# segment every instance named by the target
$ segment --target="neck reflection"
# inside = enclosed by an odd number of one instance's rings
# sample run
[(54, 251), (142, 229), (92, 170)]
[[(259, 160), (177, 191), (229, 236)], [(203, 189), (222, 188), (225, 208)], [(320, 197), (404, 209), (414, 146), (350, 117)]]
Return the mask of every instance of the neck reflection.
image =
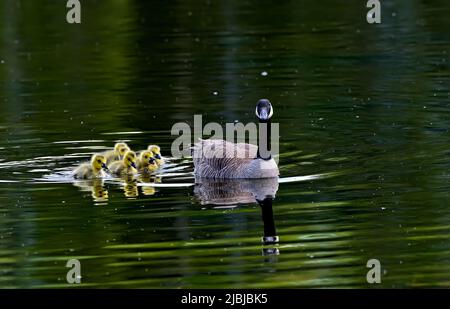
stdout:
[(257, 200), (258, 203), (261, 209), (262, 219), (263, 220), (264, 232), (262, 239), (263, 244), (268, 247), (262, 248), (262, 253), (264, 256), (277, 255), (279, 254), (279, 248), (272, 246), (279, 243), (279, 237), (277, 236), (274, 218), (273, 213), (273, 206), (272, 208), (273, 198), (271, 197), (267, 197), (262, 200)]
[(262, 250), (264, 256), (279, 255), (279, 250), (276, 246), (280, 240), (277, 235), (273, 213), (273, 202), (278, 189), (278, 178), (256, 179), (238, 179), (220, 180), (200, 178), (196, 178), (196, 185), (194, 189), (194, 193), (202, 205), (231, 206), (236, 206), (242, 204), (258, 203), (260, 205), (263, 224), (263, 233), (262, 242), (264, 246)]

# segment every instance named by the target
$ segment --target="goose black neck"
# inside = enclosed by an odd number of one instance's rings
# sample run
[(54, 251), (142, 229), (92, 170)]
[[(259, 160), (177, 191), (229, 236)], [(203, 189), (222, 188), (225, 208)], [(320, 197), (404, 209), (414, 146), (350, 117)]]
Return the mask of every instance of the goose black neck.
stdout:
[(270, 119), (268, 120), (262, 120), (260, 119), (259, 121), (262, 126), (260, 125), (259, 129), (258, 146), (257, 158), (259, 158), (265, 160), (269, 160), (272, 158), (271, 153), (271, 123)]

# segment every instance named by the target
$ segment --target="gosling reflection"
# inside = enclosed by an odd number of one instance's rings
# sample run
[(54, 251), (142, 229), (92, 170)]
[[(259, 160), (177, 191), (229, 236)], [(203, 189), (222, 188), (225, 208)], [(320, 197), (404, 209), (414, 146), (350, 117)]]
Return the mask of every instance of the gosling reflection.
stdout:
[(124, 181), (123, 185), (123, 189), (125, 197), (132, 199), (137, 198), (139, 195), (137, 183), (137, 179), (136, 179), (131, 175), (127, 175), (122, 178)]
[(202, 205), (231, 205), (251, 203), (257, 202), (261, 206), (262, 219), (264, 227), (262, 240), (264, 247), (262, 253), (266, 256), (279, 255), (279, 249), (273, 246), (279, 242), (279, 237), (277, 236), (273, 214), (272, 204), (278, 190), (278, 178), (256, 179), (239, 179), (219, 180), (200, 178), (195, 178), (196, 184), (194, 189), (194, 193)]
[(73, 182), (74, 186), (78, 187), (82, 192), (91, 192), (91, 196), (94, 201), (97, 202), (104, 202), (108, 201), (109, 195), (107, 190), (104, 185), (104, 181), (101, 179), (93, 179), (91, 180), (80, 180)]
[(159, 177), (154, 175), (146, 174), (141, 174), (140, 179), (141, 183), (145, 185), (141, 186), (142, 194), (145, 196), (150, 196), (154, 195), (156, 192), (156, 188), (150, 185), (156, 183), (160, 183), (162, 182), (161, 177)]

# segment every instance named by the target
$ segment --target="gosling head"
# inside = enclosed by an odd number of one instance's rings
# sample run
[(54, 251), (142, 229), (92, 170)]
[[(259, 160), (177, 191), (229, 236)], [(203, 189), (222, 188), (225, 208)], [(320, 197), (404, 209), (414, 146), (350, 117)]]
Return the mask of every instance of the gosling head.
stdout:
[(108, 169), (106, 163), (106, 158), (102, 155), (96, 154), (92, 156), (91, 160), (91, 164), (94, 170), (99, 171), (102, 169), (106, 171), (108, 171)]
[(258, 119), (262, 122), (266, 122), (270, 120), (273, 114), (273, 109), (272, 105), (269, 100), (265, 99), (262, 99), (257, 102), (255, 113)]
[(149, 172), (153, 172), (157, 170), (158, 168), (157, 160), (155, 158), (151, 157), (150, 157), (148, 161), (148, 163), (147, 168)]
[(125, 143), (116, 143), (114, 147), (115, 152), (120, 156), (124, 156), (126, 152), (130, 150), (129, 146)]
[(136, 169), (137, 168), (136, 163), (136, 153), (130, 150), (126, 152), (123, 160), (125, 164), (128, 168), (132, 167)]
[(150, 145), (149, 147), (148, 145), (148, 150), (152, 152), (157, 164), (159, 165), (163, 163), (162, 157), (161, 156), (160, 147), (156, 145)]
[(144, 151), (140, 154), (140, 161), (143, 162), (149, 162), (150, 159), (153, 158), (153, 152), (148, 150)]
[(156, 145), (150, 145), (149, 147), (148, 145), (148, 150), (152, 152), (155, 159), (161, 159), (161, 156), (160, 147)]
[(145, 167), (151, 172), (152, 172), (158, 169), (158, 166), (156, 160), (152, 151), (146, 150), (147, 151), (143, 151), (140, 155), (140, 161), (144, 163), (146, 163), (146, 165)]

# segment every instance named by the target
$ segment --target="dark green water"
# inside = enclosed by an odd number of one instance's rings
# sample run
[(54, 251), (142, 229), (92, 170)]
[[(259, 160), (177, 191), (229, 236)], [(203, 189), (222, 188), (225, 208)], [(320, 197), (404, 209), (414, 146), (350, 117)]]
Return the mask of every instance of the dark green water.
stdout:
[[(365, 1), (189, 1), (82, 1), (82, 25), (67, 25), (65, 2), (3, 0), (0, 7), (0, 287), (67, 287), (65, 262), (74, 257), (82, 261), (82, 287), (224, 288), (365, 287), (450, 287), (450, 99), (450, 5), (448, 1), (383, 1), (381, 25), (368, 25), (365, 20)], [(194, 186), (192, 160), (170, 160), (171, 124), (180, 121), (193, 122), (193, 114), (203, 114), (205, 122), (254, 121), (254, 103), (261, 97), (270, 98), (276, 111), (273, 120), (280, 123), (280, 182), (273, 206), (273, 216), (280, 244), (265, 247), (261, 242), (264, 228), (260, 206), (248, 198), (241, 186), (231, 184), (228, 190), (215, 191), (217, 186)], [(93, 183), (74, 183), (63, 176), (92, 153), (109, 148), (118, 140), (124, 140), (137, 150), (158, 143), (169, 162), (153, 187), (124, 184), (116, 180)], [(382, 283), (376, 286), (366, 283), (366, 261), (379, 258), (383, 270)], [(228, 201), (211, 203), (211, 195)], [(266, 255), (278, 248), (279, 255)]]

